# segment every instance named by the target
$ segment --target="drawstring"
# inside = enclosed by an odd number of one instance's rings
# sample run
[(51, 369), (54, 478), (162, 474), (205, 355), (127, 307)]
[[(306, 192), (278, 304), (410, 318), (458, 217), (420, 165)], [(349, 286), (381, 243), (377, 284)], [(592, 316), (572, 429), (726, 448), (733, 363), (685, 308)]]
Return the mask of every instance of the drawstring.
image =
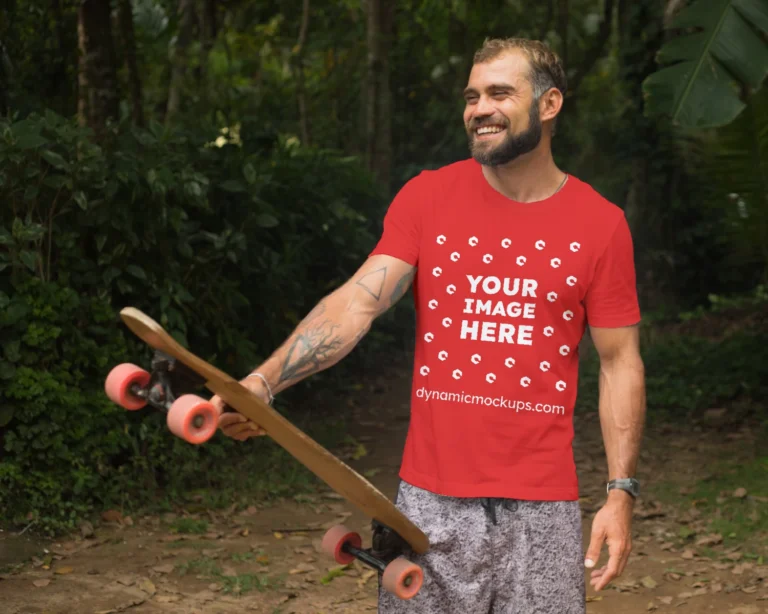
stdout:
[(517, 510), (517, 503), (515, 500), (504, 498), (483, 498), (481, 503), (486, 512), (489, 516), (493, 524), (497, 526), (497, 517), (496, 508), (500, 506), (509, 511), (513, 512)]

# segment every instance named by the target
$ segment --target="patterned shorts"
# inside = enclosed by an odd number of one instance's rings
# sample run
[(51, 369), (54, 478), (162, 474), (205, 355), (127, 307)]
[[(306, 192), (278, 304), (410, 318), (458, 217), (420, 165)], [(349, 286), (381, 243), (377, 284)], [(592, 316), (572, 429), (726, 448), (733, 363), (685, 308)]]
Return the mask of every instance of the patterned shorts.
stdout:
[(378, 614), (586, 614), (581, 516), (578, 501), (530, 501), (506, 499), (456, 498), (437, 495), (401, 481), (396, 502), (398, 507), (429, 536), (431, 549), (423, 556), (410, 552), (405, 556), (423, 568), (425, 579), (420, 592), (411, 600), (403, 601), (380, 588)]

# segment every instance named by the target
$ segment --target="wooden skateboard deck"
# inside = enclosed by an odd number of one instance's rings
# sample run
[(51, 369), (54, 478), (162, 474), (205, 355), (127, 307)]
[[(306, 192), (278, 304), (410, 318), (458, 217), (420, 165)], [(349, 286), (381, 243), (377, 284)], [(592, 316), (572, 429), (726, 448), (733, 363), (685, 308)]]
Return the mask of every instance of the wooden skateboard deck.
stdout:
[(308, 436), (257, 396), (234, 379), (195, 355), (175, 341), (158, 323), (138, 309), (128, 307), (120, 311), (121, 318), (131, 331), (153, 348), (171, 356), (205, 379), (205, 386), (220, 397), (231, 407), (265, 429), (268, 435), (334, 490), (372, 519), (392, 529), (410, 545), (416, 553), (423, 554), (430, 548), (427, 536), (398, 509), (393, 502), (362, 476)]

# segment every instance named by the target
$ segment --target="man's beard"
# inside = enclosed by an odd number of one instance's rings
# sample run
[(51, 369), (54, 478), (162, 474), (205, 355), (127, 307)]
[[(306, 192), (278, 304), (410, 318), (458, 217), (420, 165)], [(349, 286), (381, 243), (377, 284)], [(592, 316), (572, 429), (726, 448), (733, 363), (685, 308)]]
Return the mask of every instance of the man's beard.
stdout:
[(529, 116), (529, 125), (527, 129), (515, 135), (507, 134), (499, 145), (490, 146), (486, 143), (477, 143), (476, 127), (468, 131), (469, 147), (472, 156), (479, 164), (487, 166), (499, 166), (509, 163), (522, 155), (530, 152), (538, 146), (542, 135), (542, 125), (540, 118), (538, 105), (535, 100), (531, 105)]

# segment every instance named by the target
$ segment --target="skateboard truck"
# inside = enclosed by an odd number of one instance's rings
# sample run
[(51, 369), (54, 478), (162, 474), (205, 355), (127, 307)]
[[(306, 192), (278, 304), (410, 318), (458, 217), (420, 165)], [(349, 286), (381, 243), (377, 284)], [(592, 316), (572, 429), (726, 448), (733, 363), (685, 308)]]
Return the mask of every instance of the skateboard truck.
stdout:
[(357, 559), (380, 573), (382, 587), (402, 599), (410, 599), (417, 594), (423, 583), (423, 572), (419, 566), (408, 561), (402, 555), (409, 547), (407, 542), (392, 529), (381, 523), (374, 520), (372, 524), (373, 531), (372, 548), (362, 549), (362, 540), (359, 534), (342, 525), (337, 525), (328, 530), (322, 541), (322, 548), (340, 564), (347, 565)]
[(117, 366), (110, 372), (105, 383), (105, 392), (112, 401), (128, 410), (137, 410), (149, 405), (165, 413), (168, 427), (174, 434), (191, 443), (198, 444), (204, 443), (215, 434), (220, 412), (209, 402), (188, 392), (200, 387), (205, 383), (204, 379), (175, 358), (159, 350), (155, 350), (151, 362), (151, 373), (133, 364), (125, 363)]

